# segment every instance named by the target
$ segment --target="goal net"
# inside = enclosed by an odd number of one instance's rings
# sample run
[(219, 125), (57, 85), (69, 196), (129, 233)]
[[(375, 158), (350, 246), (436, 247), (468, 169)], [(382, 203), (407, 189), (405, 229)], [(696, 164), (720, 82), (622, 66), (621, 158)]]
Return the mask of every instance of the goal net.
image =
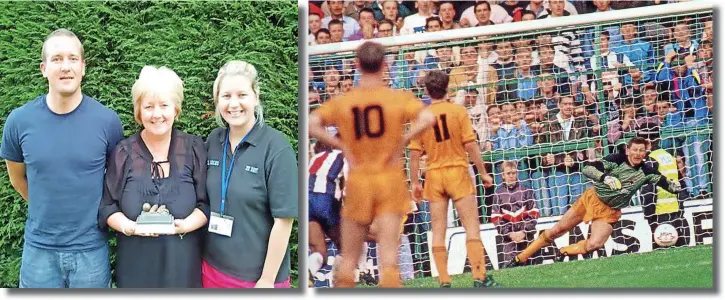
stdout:
[[(626, 150), (626, 144), (633, 136), (659, 133), (659, 138), (648, 159), (658, 162), (660, 172), (670, 178), (678, 179), (685, 189), (677, 196), (653, 186), (646, 186), (634, 196), (602, 249), (570, 259), (593, 259), (629, 253), (641, 253), (667, 247), (683, 247), (712, 243), (712, 7), (706, 3), (688, 2), (581, 15), (375, 39), (389, 49), (386, 59), (386, 80), (392, 88), (409, 90), (426, 103), (430, 101), (423, 89), (423, 77), (431, 70), (440, 69), (450, 74), (449, 101), (465, 106), (470, 115), (487, 170), (494, 177), (495, 187), (485, 188), (474, 166), (470, 168), (471, 180), (475, 182), (481, 235), (489, 269), (500, 269), (541, 232), (555, 224), (591, 183), (581, 172), (584, 163)], [(354, 66), (354, 49), (361, 41), (313, 46), (309, 48), (309, 105), (311, 110), (357, 85), (359, 75)], [(437, 276), (438, 272), (432, 257), (430, 216), (427, 202), (423, 202), (409, 215), (401, 234), (400, 267), (403, 279)], [(447, 222), (446, 246), (449, 250), (448, 273), (457, 274), (471, 271), (466, 256), (466, 238), (456, 212), (451, 204)], [(528, 264), (553, 264), (554, 249), (588, 238), (588, 224), (580, 224), (532, 257)], [(331, 285), (331, 267), (314, 274), (315, 286), (323, 287)], [(370, 242), (367, 268), (377, 276), (376, 246)], [(337, 246), (329, 242), (329, 265), (334, 264)], [(525, 234), (522, 242), (515, 242), (510, 234), (517, 232)], [(423, 174), (408, 174), (415, 179), (424, 178)], [(513, 162), (514, 168), (501, 166), (508, 161)], [(664, 223), (675, 227), (675, 232), (668, 231)]]

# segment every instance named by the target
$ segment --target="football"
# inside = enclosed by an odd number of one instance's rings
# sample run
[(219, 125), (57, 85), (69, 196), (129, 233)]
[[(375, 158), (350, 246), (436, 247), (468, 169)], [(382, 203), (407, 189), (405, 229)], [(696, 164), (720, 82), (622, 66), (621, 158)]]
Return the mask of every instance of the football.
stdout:
[(653, 235), (654, 240), (656, 244), (663, 247), (667, 247), (676, 244), (678, 238), (678, 234), (676, 228), (669, 224), (660, 224), (656, 229)]

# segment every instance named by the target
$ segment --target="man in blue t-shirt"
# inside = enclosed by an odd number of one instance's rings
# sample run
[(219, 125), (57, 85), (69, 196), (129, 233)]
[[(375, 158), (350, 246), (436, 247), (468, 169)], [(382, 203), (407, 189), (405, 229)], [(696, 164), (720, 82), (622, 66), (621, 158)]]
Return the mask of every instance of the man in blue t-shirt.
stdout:
[(99, 203), (102, 197), (107, 156), (123, 137), (122, 125), (118, 115), (81, 91), (80, 84), (85, 73), (84, 47), (74, 33), (65, 29), (58, 29), (49, 35), (43, 44), (40, 68), (49, 85), (49, 92), (13, 110), (8, 117), (3, 131), (0, 155), (6, 161), (10, 182), (15, 189), (28, 203), (28, 214), (26, 222), (19, 284), (21, 288), (97, 288), (110, 287), (109, 247), (105, 236), (100, 230), (97, 221)]

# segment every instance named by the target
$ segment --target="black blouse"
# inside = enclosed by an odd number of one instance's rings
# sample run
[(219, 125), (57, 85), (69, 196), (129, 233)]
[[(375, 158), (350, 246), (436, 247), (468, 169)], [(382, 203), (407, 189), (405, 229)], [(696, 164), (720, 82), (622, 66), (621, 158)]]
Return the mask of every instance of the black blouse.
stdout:
[[(138, 133), (120, 142), (112, 152), (106, 174), (103, 197), (99, 210), (99, 226), (106, 232), (108, 216), (120, 211), (131, 220), (135, 220), (141, 214), (143, 203), (165, 205), (176, 219), (183, 219), (189, 216), (197, 207), (209, 218), (209, 202), (206, 191), (207, 156), (203, 141), (198, 137), (173, 129), (168, 156), (169, 172), (166, 177), (159, 172), (152, 155)], [(178, 235), (165, 235), (154, 237), (127, 236), (121, 233), (116, 233), (118, 247), (117, 251), (116, 280), (119, 287), (201, 287), (201, 250), (206, 233), (205, 226), (182, 237)]]

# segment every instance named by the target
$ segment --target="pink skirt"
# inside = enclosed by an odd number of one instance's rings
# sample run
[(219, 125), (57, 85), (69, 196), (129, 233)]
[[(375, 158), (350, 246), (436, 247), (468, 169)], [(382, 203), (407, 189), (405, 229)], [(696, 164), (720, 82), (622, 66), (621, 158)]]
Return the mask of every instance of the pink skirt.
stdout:
[[(206, 261), (202, 261), (202, 284), (203, 288), (254, 288), (256, 282), (242, 280), (225, 274), (211, 266)], [(288, 277), (285, 281), (274, 284), (274, 288), (290, 288), (290, 280)]]

